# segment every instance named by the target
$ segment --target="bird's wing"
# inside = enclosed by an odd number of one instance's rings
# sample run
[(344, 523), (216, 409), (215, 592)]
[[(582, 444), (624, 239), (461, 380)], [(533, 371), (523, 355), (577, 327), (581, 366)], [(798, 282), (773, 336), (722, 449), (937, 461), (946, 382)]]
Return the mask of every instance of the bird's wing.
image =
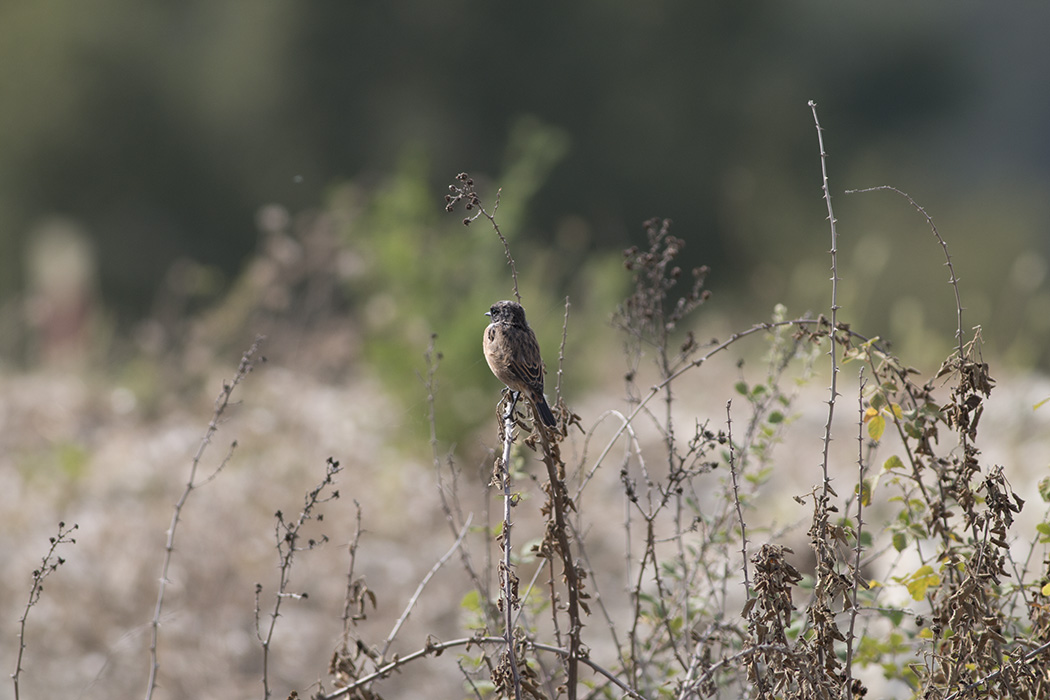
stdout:
[(535, 392), (542, 395), (544, 382), (543, 376), (542, 367), (539, 363), (525, 362), (515, 362), (511, 364), (511, 370), (517, 378)]
[(523, 333), (520, 338), (522, 349), (510, 364), (511, 371), (518, 379), (538, 395), (542, 396), (544, 383), (543, 368), (538, 347), (534, 338), (530, 333)]

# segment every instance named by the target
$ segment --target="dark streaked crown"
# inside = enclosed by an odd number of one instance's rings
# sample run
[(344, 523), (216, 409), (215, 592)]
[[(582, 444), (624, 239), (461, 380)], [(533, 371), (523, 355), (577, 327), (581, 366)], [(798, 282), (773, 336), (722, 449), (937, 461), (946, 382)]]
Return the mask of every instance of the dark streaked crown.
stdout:
[(491, 306), (488, 314), (494, 323), (504, 323), (512, 325), (527, 326), (524, 308), (516, 302), (506, 300), (497, 302)]

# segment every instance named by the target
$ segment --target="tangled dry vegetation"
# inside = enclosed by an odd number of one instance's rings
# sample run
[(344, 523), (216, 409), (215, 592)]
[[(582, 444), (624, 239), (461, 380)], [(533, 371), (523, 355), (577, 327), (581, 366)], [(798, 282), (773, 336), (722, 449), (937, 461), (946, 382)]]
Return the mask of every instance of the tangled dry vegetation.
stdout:
[[(772, 319), (718, 340), (700, 340), (693, 319), (707, 301), (706, 268), (683, 270), (675, 263), (684, 245), (664, 219), (645, 222), (646, 244), (624, 252), (635, 288), (613, 315), (625, 347), (624, 407), (571, 407), (560, 393), (566, 346), (549, 364), (557, 428), (547, 430), (508, 395), (498, 406), (482, 479), (463, 467), (455, 450), (444, 451), (434, 406), (441, 370), (440, 337), (426, 351), (425, 387), (430, 409), (431, 465), (418, 464), (405, 481), (383, 486), (372, 472), (368, 487), (407, 490), (398, 502), (429, 568), (407, 584), (362, 492), (362, 476), (345, 471), (337, 454), (318, 466), (318, 483), (273, 516), (268, 577), (247, 602), (251, 624), (228, 643), (253, 646), (258, 687), (234, 687), (238, 695), (375, 699), (383, 697), (660, 698), (1038, 698), (1050, 696), (1050, 527), (1044, 514), (1031, 531), (1017, 528), (1024, 501), (1014, 492), (1003, 466), (987, 462), (979, 446), (986, 403), (995, 385), (981, 354), (980, 328), (965, 328), (960, 288), (946, 242), (922, 208), (903, 193), (942, 250), (958, 315), (956, 348), (933, 376), (923, 378), (879, 338), (866, 336), (841, 319), (838, 303), (837, 232), (816, 105), (811, 105), (818, 133), (831, 243), (830, 305), (820, 316), (791, 318), (779, 307)], [(166, 697), (173, 686), (189, 697), (183, 674), (192, 674), (193, 607), (182, 597), (179, 619), (169, 617), (169, 580), (192, 579), (199, 553), (181, 541), (195, 502), (226, 480), (230, 452), (202, 467), (237, 393), (260, 358), (254, 345), (223, 389), (172, 514), (165, 545), (152, 551), (163, 562), (151, 619), (138, 636), (150, 660), (140, 668), (144, 697)], [(43, 579), (61, 578), (63, 558), (75, 552), (73, 525), (61, 525), (34, 576), (23, 611), (14, 677), (16, 698), (31, 657), (49, 652), (34, 645), (33, 614), (47, 612)], [(511, 250), (469, 176), (460, 175), (446, 200), (449, 211), (465, 206), (467, 224), (483, 216), (502, 240), (513, 271)], [(264, 557), (240, 527), (208, 533), (230, 556)], [(764, 362), (755, 370), (731, 358), (747, 344), (764, 346)], [(791, 439), (817, 420), (820, 442)], [(785, 475), (806, 459), (818, 467), (813, 473)], [(437, 521), (416, 520), (424, 498)], [(707, 395), (699, 411), (698, 392), (724, 391), (714, 403)], [(563, 339), (572, 332), (570, 305), (566, 303)], [(327, 672), (316, 646), (327, 644)]]

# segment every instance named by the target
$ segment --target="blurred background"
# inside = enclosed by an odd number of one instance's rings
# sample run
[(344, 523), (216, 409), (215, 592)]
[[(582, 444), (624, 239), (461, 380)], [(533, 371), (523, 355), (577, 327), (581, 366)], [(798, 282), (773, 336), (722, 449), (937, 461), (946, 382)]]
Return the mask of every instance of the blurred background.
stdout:
[[(699, 339), (748, 328), (783, 302), (792, 316), (827, 309), (830, 241), (810, 99), (818, 103), (839, 230), (840, 320), (891, 340), (904, 359), (930, 372), (954, 346), (955, 306), (942, 251), (921, 215), (889, 192), (844, 195), (844, 190), (892, 184), (924, 206), (948, 244), (961, 285), (965, 330), (982, 324), (985, 356), (1020, 378), (1050, 370), (1050, 43), (1050, 6), (946, 2), (835, 3), (555, 2), (220, 2), (142, 3), (102, 0), (88, 4), (11, 2), (0, 6), (0, 425), (8, 509), (43, 502), (4, 543), (12, 553), (62, 518), (89, 518), (100, 504), (133, 500), (154, 533), (163, 532), (173, 493), (218, 386), (256, 334), (265, 334), (273, 378), (258, 391), (274, 399), (246, 422), (273, 474), (295, 474), (350, 445), (367, 466), (360, 481), (394, 495), (405, 478), (383, 469), (412, 450), (385, 445), (384, 436), (422, 446), (427, 437), (423, 354), (435, 332), (442, 361), (438, 402), (441, 438), (481, 451), (475, 433), (498, 389), (480, 359), (478, 339), (489, 303), (512, 295), (503, 249), (484, 218), (464, 228), (464, 210), (446, 214), (443, 199), (458, 172), (470, 172), (488, 208), (501, 190), (497, 218), (516, 258), (523, 300), (553, 368), (567, 295), (572, 303), (566, 352), (573, 392), (618, 385), (623, 360), (608, 319), (631, 286), (621, 250), (644, 243), (642, 221), (667, 216), (686, 245), (682, 266), (709, 265), (712, 297), (695, 329)], [(142, 624), (159, 547), (152, 540), (128, 555), (146, 599), (121, 613)], [(85, 661), (84, 672), (117, 668), (111, 637), (82, 644), (110, 650)], [(310, 446), (281, 453), (264, 440), (293, 434)], [(391, 543), (404, 522), (389, 523)]]
[[(456, 173), (466, 170), (503, 189), (504, 224), (521, 257), (552, 255), (563, 263), (539, 276), (552, 299), (580, 295), (578, 267), (639, 241), (642, 221), (652, 216), (671, 217), (692, 261), (712, 266), (711, 287), (728, 302), (764, 312), (778, 301), (800, 311), (824, 303), (827, 238), (810, 99), (819, 104), (843, 240), (848, 312), (902, 342), (925, 329), (954, 329), (938, 248), (921, 218), (890, 193), (842, 196), (844, 190), (889, 183), (911, 194), (934, 218), (957, 260), (971, 324), (982, 323), (994, 352), (1024, 367), (1047, 366), (1050, 305), (1047, 282), (1050, 158), (1050, 50), (1041, 37), (1050, 9), (1037, 5), (1003, 9), (976, 3), (898, 3), (874, 8), (825, 2), (712, 7), (687, 2), (535, 4), (517, 9), (490, 3), (290, 3), (191, 2), (149, 7), (113, 0), (86, 7), (14, 2), (0, 10), (0, 298), (4, 305), (3, 360), (18, 363), (40, 359), (33, 346), (60, 332), (38, 316), (57, 286), (76, 286), (120, 333), (157, 314), (173, 295), (193, 308), (218, 302), (265, 244), (258, 213), (271, 203), (289, 214), (371, 212), (400, 187), (383, 223), (406, 228), (398, 245), (444, 245), (470, 235), (442, 213), (441, 198)], [(372, 221), (368, 230), (341, 225), (334, 241), (339, 250), (372, 248), (379, 233)], [(356, 290), (349, 311), (359, 311), (368, 295)]]

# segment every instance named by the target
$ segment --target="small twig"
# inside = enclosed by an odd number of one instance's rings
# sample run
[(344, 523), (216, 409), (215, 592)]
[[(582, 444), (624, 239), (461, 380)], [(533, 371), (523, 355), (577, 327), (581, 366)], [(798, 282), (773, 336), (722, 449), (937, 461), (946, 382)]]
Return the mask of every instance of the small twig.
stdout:
[(561, 397), (563, 375), (564, 371), (565, 350), (567, 341), (567, 334), (570, 304), (569, 297), (566, 295), (562, 337), (559, 349), (557, 379), (555, 390), (555, 402), (559, 401)]
[(521, 700), (521, 680), (517, 662), (516, 643), (514, 632), (515, 609), (519, 604), (517, 592), (518, 580), (512, 566), (511, 511), (517, 499), (511, 491), (511, 477), (510, 470), (511, 448), (515, 435), (515, 423), (514, 414), (518, 398), (517, 392), (512, 392), (503, 419), (503, 452), (501, 458), (499, 474), (502, 483), (504, 507), (502, 529), (498, 540), (503, 552), (503, 558), (499, 565), (499, 577), (501, 584), (501, 596), (503, 600), (503, 606), (507, 660), (511, 668), (515, 700)]
[(515, 263), (510, 250), (508, 241), (502, 233), (495, 218), (495, 214), (499, 205), (502, 188), (498, 188), (491, 214), (479, 204), (479, 210), (490, 222), (494, 230), (498, 236), (504, 247), (508, 263), (511, 269), (515, 299), (520, 303), (521, 299), (518, 286), (518, 278)]
[(1050, 649), (1050, 640), (1027, 653), (1022, 657), (1010, 663), (1004, 664), (999, 668), (980, 679), (967, 685), (959, 690), (944, 698), (944, 700), (955, 700), (967, 695), (975, 688), (993, 681), (997, 678), (1009, 667), (1027, 663), (1031, 661), (1043, 653)]
[(349, 561), (347, 575), (347, 586), (342, 620), (343, 624), (343, 637), (342, 641), (344, 648), (348, 646), (350, 634), (350, 626), (354, 619), (353, 607), (357, 598), (355, 591), (357, 587), (354, 575), (354, 568), (356, 560), (356, 556), (362, 530), (361, 523), (362, 514), (359, 502), (355, 498), (353, 502), (355, 509), (355, 528), (353, 537), (348, 546)]
[(855, 637), (856, 620), (859, 614), (858, 601), (862, 555), (863, 510), (866, 496), (865, 481), (866, 468), (864, 456), (864, 391), (866, 384), (862, 368), (860, 372), (860, 385), (858, 393), (858, 461), (857, 522), (855, 534), (855, 554), (851, 590), (850, 595), (852, 599), (849, 615), (849, 625), (846, 637), (846, 683), (848, 687), (852, 680), (853, 645)]
[(446, 553), (434, 564), (424, 578), (420, 582), (401, 615), (390, 632), (380, 653), (380, 658), (385, 658), (388, 651), (397, 634), (415, 606), (424, 588), (437, 572), (460, 547), (472, 521), (472, 516), (468, 516), (467, 521), (461, 529), (456, 540)]
[[(584, 656), (578, 660), (582, 663), (606, 678), (622, 690), (630, 697), (635, 698), (635, 700), (646, 700), (646, 698), (608, 670)], [(536, 642), (529, 642), (530, 647), (540, 650), (555, 653), (559, 655), (568, 657), (571, 651), (568, 650)]]
[(457, 666), (463, 675), (465, 683), (469, 686), (476, 700), (484, 700), (480, 690), (472, 677), (467, 671), (463, 664), (462, 658), (457, 660)]
[(772, 643), (767, 643), (750, 646), (732, 655), (721, 658), (719, 661), (706, 668), (703, 674), (694, 681), (692, 685), (695, 688), (700, 687), (717, 672), (724, 667), (730, 666), (740, 660), (767, 651), (779, 652), (789, 658), (792, 654), (792, 650), (780, 644)]
[(554, 532), (563, 567), (563, 574), (568, 594), (567, 612), (569, 620), (569, 646), (567, 659), (566, 680), (567, 700), (576, 700), (577, 693), (578, 662), (581, 658), (580, 647), (580, 635), (582, 628), (579, 598), (581, 589), (579, 578), (568, 538), (568, 495), (563, 473), (563, 468), (545, 430), (541, 429), (539, 433), (542, 444), (543, 460), (547, 468), (550, 487), (549, 495), (554, 523)]
[(12, 676), (15, 700), (20, 700), (20, 675), (23, 669), (22, 663), (26, 646), (26, 625), (30, 611), (39, 600), (42, 593), (44, 580), (60, 566), (65, 563), (65, 559), (56, 554), (58, 547), (65, 544), (75, 544), (76, 540), (69, 535), (80, 527), (76, 523), (67, 528), (64, 522), (59, 522), (57, 535), (49, 538), (50, 546), (42, 560), (39, 568), (33, 571), (33, 579), (29, 595), (22, 614), (19, 620), (19, 648), (16, 661), (16, 668)]
[[(519, 596), (523, 604), (529, 599), (530, 596), (542, 571), (549, 565), (549, 561), (545, 560), (540, 560), (541, 563), (537, 566), (523, 594)], [(515, 627), (518, 624), (521, 617), (525, 612), (525, 606), (521, 605), (514, 620)]]
[(831, 361), (831, 383), (829, 389), (828, 413), (824, 431), (822, 463), (823, 477), (823, 496), (827, 497), (830, 484), (828, 472), (831, 435), (834, 412), (837, 396), (837, 375), (839, 371), (834, 333), (838, 330), (837, 313), (840, 307), (837, 302), (838, 297), (837, 248), (837, 231), (828, 181), (826, 162), (827, 157), (822, 136), (823, 131), (817, 117), (816, 104), (812, 99), (809, 103), (817, 130), (820, 153), (822, 177), (822, 188), (828, 212), (831, 236), (831, 273), (832, 291), (830, 311), (831, 315), (831, 324), (829, 354)]
[[(759, 323), (746, 330), (737, 332), (724, 341), (714, 346), (710, 351), (679, 368), (672, 374), (651, 387), (648, 393), (639, 400), (620, 426), (609, 439), (605, 447), (595, 462), (595, 468), (604, 461), (609, 452), (638, 414), (644, 410), (649, 401), (660, 393), (664, 386), (687, 372), (704, 364), (715, 355), (724, 351), (740, 340), (760, 332), (772, 330), (779, 327), (819, 325), (826, 322), (826, 320), (802, 317), (790, 320)], [(862, 342), (869, 342), (869, 338), (850, 330), (839, 329)]]
[(573, 533), (579, 555), (586, 567), (593, 591), (591, 597), (598, 606), (605, 620), (610, 635), (610, 639), (616, 650), (617, 658), (623, 658), (623, 648), (616, 630), (616, 625), (601, 593), (597, 576), (595, 574), (586, 549), (583, 545), (584, 537), (573, 524)]
[[(628, 462), (633, 447), (633, 454), (640, 462), (644, 462), (641, 446), (634, 428), (627, 416), (615, 409), (610, 409), (603, 413), (591, 426), (584, 439), (584, 449), (583, 456), (580, 460), (581, 464), (586, 461), (587, 452), (590, 446), (590, 441), (597, 429), (606, 418), (617, 418), (620, 422), (620, 431), (626, 431), (630, 447), (625, 450), (624, 465)], [(590, 483), (601, 464), (599, 459), (581, 479), (573, 497), (574, 502), (579, 501), (586, 486)], [(609, 452), (607, 448), (603, 454)]]
[(448, 649), (463, 646), (485, 643), (500, 643), (504, 642), (504, 637), (489, 637), (478, 636), (457, 639), (446, 642), (433, 642), (428, 639), (426, 646), (416, 651), (403, 656), (399, 656), (370, 674), (357, 679), (351, 683), (329, 694), (320, 696), (320, 700), (334, 700), (349, 695), (353, 691), (374, 681), (388, 676), (391, 672), (417, 659), (432, 655), (437, 655)]
[[(501, 644), (505, 641), (503, 637), (495, 636), (475, 636), (442, 642), (430, 641), (421, 649), (393, 660), (372, 673), (356, 680), (346, 686), (326, 695), (320, 696), (318, 700), (335, 700), (351, 694), (355, 690), (373, 681), (387, 676), (395, 670), (414, 660), (432, 655), (438, 655), (451, 648), (484, 644)], [(580, 661), (618, 686), (629, 696), (638, 700), (648, 700), (606, 669), (583, 656)], [(534, 642), (527, 642), (529, 647), (567, 657), (570, 653), (568, 650), (553, 646)]]
[(216, 400), (213, 414), (192, 461), (186, 486), (174, 507), (168, 531), (157, 596), (151, 626), (150, 657), (150, 669), (145, 699), (150, 700), (157, 685), (157, 674), (159, 670), (158, 647), (159, 630), (170, 566), (174, 552), (176, 531), (184, 507), (192, 491), (213, 479), (228, 463), (237, 444), (236, 441), (232, 442), (228, 453), (213, 473), (200, 482), (197, 481), (197, 472), (204, 453), (218, 429), (222, 417), (229, 406), (233, 391), (254, 367), (253, 359), (261, 344), (263, 337), (258, 335), (250, 347), (243, 355), (233, 380), (225, 383)]
[(269, 666), (269, 654), (282, 603), (285, 598), (304, 599), (308, 597), (307, 593), (289, 593), (287, 589), (290, 582), (292, 565), (295, 554), (300, 551), (308, 551), (327, 541), (328, 537), (323, 534), (320, 541), (309, 540), (307, 546), (301, 547), (297, 544), (303, 527), (308, 520), (315, 519), (314, 510), (318, 505), (339, 498), (339, 493), (336, 489), (327, 496), (322, 496), (326, 488), (332, 484), (335, 476), (341, 469), (338, 461), (330, 457), (326, 461), (325, 475), (322, 481), (307, 493), (302, 511), (294, 522), (286, 522), (281, 511), (277, 511), (275, 529), (279, 562), (279, 580), (273, 608), (269, 615), (270, 621), (265, 635), (262, 634), (260, 615), (261, 610), (260, 601), (262, 585), (257, 583), (255, 587), (255, 617), (256, 635), (263, 649), (262, 680), (265, 700), (271, 696), (268, 674)]
[(956, 339), (958, 344), (957, 349), (961, 359), (963, 355), (963, 312), (964, 308), (961, 303), (961, 297), (958, 284), (959, 280), (955, 272), (952, 260), (948, 250), (946, 241), (940, 235), (933, 220), (923, 207), (918, 204), (910, 195), (892, 186), (884, 185), (867, 188), (852, 190), (846, 190), (845, 194), (863, 193), (881, 190), (888, 190), (894, 192), (903, 197), (925, 218), (933, 234), (941, 246), (946, 259), (945, 265), (949, 268), (950, 275), (949, 282), (953, 287), (955, 298), (957, 317)]
[(446, 195), (446, 211), (452, 212), (459, 201), (466, 199), (465, 208), (468, 212), (476, 208), (476, 212), (463, 219), (463, 224), (468, 225), (474, 221), (480, 216), (487, 218), (503, 245), (508, 262), (511, 269), (515, 299), (520, 303), (521, 299), (518, 287), (518, 279), (515, 263), (510, 250), (508, 241), (501, 231), (495, 216), (499, 206), (501, 193), (501, 188), (497, 190), (493, 207), (491, 212), (485, 209), (477, 193), (473, 179), (466, 173), (459, 173), (456, 178), (462, 184), (449, 186), (450, 194)]
[(742, 567), (746, 596), (749, 601), (751, 595), (751, 588), (748, 566), (746, 524), (743, 515), (738, 486), (738, 482), (735, 455), (735, 449), (732, 436), (731, 400), (726, 402), (727, 426), (727, 437), (729, 448), (729, 464), (734, 498), (741, 534), (741, 543)]
[(823, 621), (825, 617), (813, 615), (824, 603), (824, 596), (831, 582), (834, 568), (834, 561), (828, 550), (826, 539), (828, 530), (829, 494), (833, 494), (829, 475), (830, 447), (835, 409), (838, 396), (837, 377), (839, 370), (836, 337), (839, 327), (837, 318), (838, 306), (837, 231), (827, 173), (827, 156), (823, 141), (823, 132), (817, 116), (816, 104), (812, 99), (809, 103), (818, 135), (822, 178), (822, 188), (827, 208), (831, 237), (831, 322), (828, 355), (830, 359), (831, 371), (827, 417), (822, 440), (823, 447), (821, 464), (822, 476), (821, 492), (819, 496), (814, 492), (814, 512), (812, 529), (815, 555), (817, 559), (815, 589), (818, 598), (811, 606), (809, 612), (811, 618), (816, 617), (819, 625), (817, 636), (820, 641), (816, 645), (818, 663), (823, 667), (825, 655), (831, 655), (832, 635), (828, 632), (829, 624)]

